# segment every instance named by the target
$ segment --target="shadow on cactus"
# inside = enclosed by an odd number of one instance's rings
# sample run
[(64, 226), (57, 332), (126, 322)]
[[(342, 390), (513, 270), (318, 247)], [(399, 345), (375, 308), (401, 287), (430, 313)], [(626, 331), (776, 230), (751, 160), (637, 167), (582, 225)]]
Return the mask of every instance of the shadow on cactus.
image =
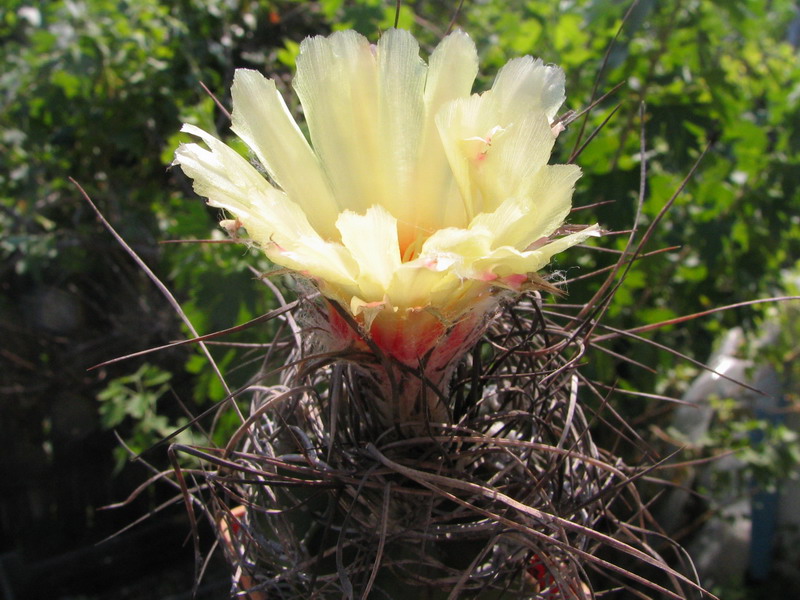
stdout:
[[(249, 413), (224, 448), (173, 444), (170, 455), (188, 454), (204, 461), (204, 470), (174, 470), (190, 515), (200, 510), (219, 533), (238, 595), (251, 598), (590, 598), (614, 594), (682, 598), (707, 595), (694, 580), (679, 548), (655, 532), (635, 484), (652, 466), (628, 466), (618, 457), (619, 449), (601, 450), (591, 441), (594, 427), (611, 430), (623, 444), (639, 445), (637, 435), (608, 405), (607, 389), (582, 377), (579, 367), (588, 348), (604, 349), (596, 329), (626, 270), (640, 255), (658, 218), (640, 238), (634, 222), (628, 245), (592, 300), (584, 305), (545, 305), (541, 292), (559, 292), (567, 282), (537, 275), (553, 255), (601, 233), (597, 225), (568, 226), (573, 186), (581, 171), (574, 165), (547, 165), (558, 135), (573, 117), (556, 118), (564, 97), (564, 73), (529, 57), (512, 60), (498, 74), (490, 91), (469, 95), (478, 68), (474, 43), (460, 31), (445, 37), (425, 64), (410, 33), (392, 29), (374, 46), (352, 31), (308, 39), (301, 46), (294, 86), (303, 105), (310, 143), (295, 123), (274, 84), (253, 71), (238, 71), (233, 85), (233, 130), (253, 152), (257, 167), (211, 135), (191, 125), (184, 129), (206, 143), (182, 145), (175, 159), (209, 203), (230, 213), (222, 225), (236, 237), (246, 230), (247, 241), (297, 277), (298, 300), (290, 303), (267, 277), (261, 278), (282, 306), (270, 316), (281, 323), (250, 385), (235, 391), (215, 411), (239, 410), (237, 401), (249, 401)], [(188, 341), (199, 344), (222, 333)]]

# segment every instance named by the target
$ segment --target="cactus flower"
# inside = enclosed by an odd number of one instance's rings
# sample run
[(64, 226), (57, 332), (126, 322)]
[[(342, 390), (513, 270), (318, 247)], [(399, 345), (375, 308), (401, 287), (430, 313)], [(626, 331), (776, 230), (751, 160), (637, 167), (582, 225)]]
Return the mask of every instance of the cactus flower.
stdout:
[[(541, 287), (542, 279), (535, 274), (556, 254), (598, 233), (597, 225), (578, 229), (562, 226), (570, 211), (574, 184), (581, 174), (578, 166), (547, 164), (560, 127), (553, 121), (565, 97), (563, 70), (527, 56), (512, 60), (499, 71), (490, 90), (470, 95), (479, 65), (475, 44), (460, 30), (443, 38), (426, 63), (420, 59), (418, 42), (405, 30), (388, 30), (374, 46), (353, 30), (302, 41), (293, 86), (302, 105), (308, 139), (294, 120), (274, 82), (252, 70), (236, 70), (232, 90), (232, 130), (250, 148), (257, 167), (215, 137), (190, 124), (182, 128), (206, 144), (184, 144), (177, 150), (175, 159), (210, 205), (224, 209), (273, 262), (310, 279), (328, 300), (339, 304), (359, 325), (362, 340), (367, 337), (387, 355), (411, 368), (434, 363), (445, 378), (448, 366), (472, 343), (498, 293)], [(331, 309), (331, 330), (348, 337), (339, 315)]]

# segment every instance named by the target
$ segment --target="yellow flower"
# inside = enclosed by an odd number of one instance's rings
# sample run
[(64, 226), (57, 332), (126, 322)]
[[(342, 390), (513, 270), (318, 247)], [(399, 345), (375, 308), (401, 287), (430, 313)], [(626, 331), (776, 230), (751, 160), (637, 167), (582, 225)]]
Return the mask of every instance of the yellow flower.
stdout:
[[(475, 45), (463, 31), (446, 36), (432, 54), (428, 66), (420, 59), (418, 42), (405, 30), (389, 30), (374, 46), (353, 30), (307, 39), (301, 44), (293, 86), (301, 102), (310, 137), (310, 143), (292, 117), (274, 83), (253, 70), (239, 69), (234, 76), (232, 130), (248, 145), (267, 177), (231, 148), (195, 126), (185, 125), (183, 130), (200, 138), (208, 148), (189, 143), (178, 148), (175, 161), (193, 181), (196, 192), (235, 217), (273, 262), (310, 278), (327, 298), (340, 304), (383, 351), (408, 365), (415, 365), (460, 323), (469, 322), (471, 331), (476, 328), (499, 290), (521, 290), (541, 282), (535, 275), (555, 254), (598, 233), (597, 225), (557, 237), (571, 206), (572, 189), (581, 172), (575, 165), (547, 165), (559, 128), (552, 122), (564, 99), (564, 73), (529, 56), (512, 60), (500, 70), (490, 91), (469, 95), (479, 66)], [(475, 337), (462, 330), (456, 350)]]

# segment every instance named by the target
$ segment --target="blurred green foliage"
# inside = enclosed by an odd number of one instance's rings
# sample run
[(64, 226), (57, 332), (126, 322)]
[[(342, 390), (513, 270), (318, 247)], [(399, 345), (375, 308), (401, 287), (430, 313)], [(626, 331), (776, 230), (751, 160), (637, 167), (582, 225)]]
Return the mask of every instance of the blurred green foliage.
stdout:
[[(257, 1), (253, 0), (7, 0), (0, 18), (0, 244), (3, 319), (16, 319), (15, 307), (40, 286), (71, 289), (94, 316), (82, 325), (116, 342), (106, 353), (131, 352), (187, 335), (170, 309), (143, 277), (130, 276), (130, 262), (97, 223), (67, 178), (79, 180), (115, 227), (168, 284), (201, 334), (241, 323), (270, 309), (273, 300), (247, 267), (268, 270), (267, 260), (240, 246), (221, 244), (157, 244), (162, 240), (221, 239), (216, 223), (219, 216), (206, 208), (180, 173), (168, 169), (185, 121), (230, 138), (226, 118), (200, 86), (202, 81), (223, 105), (229, 105), (228, 89), (236, 67), (258, 68), (275, 78), (297, 111), (288, 83), (300, 41), (307, 35), (352, 27), (374, 39), (395, 20), (395, 3), (382, 0)], [(622, 2), (611, 0), (521, 1), (484, 0), (465, 3), (455, 23), (475, 38), (483, 63), (477, 89), (483, 89), (508, 58), (530, 53), (562, 66), (567, 74), (567, 108), (579, 110), (621, 83), (621, 88), (561, 135), (555, 161), (564, 162), (619, 104), (619, 110), (575, 161), (585, 170), (575, 195), (575, 206), (614, 202), (575, 213), (574, 222), (599, 222), (611, 232), (632, 228), (639, 192), (643, 127), (647, 173), (639, 232), (655, 219), (710, 141), (716, 142), (643, 250), (677, 246), (677, 250), (636, 262), (611, 305), (607, 321), (625, 329), (777, 292), (782, 273), (800, 254), (800, 63), (797, 59), (798, 17), (794, 0), (687, 0)], [(658, 342), (703, 360), (720, 329), (752, 320), (752, 309), (735, 309), (647, 334)], [(398, 24), (411, 29), (429, 51), (448, 28), (457, 3), (423, 0), (402, 3)], [(106, 383), (103, 377), (145, 378), (137, 363), (99, 371), (86, 390), (103, 391), (103, 420), (110, 427), (131, 410), (128, 378)], [(189, 387), (177, 392), (201, 405), (226, 395), (198, 352), (189, 351), (177, 358)], [(598, 354), (590, 365), (596, 378), (637, 389), (653, 386), (652, 376), (615, 358)], [(553, 265), (572, 277), (612, 263), (616, 255), (575, 249)], [(216, 349), (215, 356), (232, 375), (233, 386), (248, 375), (231, 368), (259, 355), (257, 349)], [(672, 372), (676, 357), (637, 343), (636, 360), (658, 367), (663, 379)], [(570, 284), (570, 302), (586, 301), (601, 283), (595, 278)], [(269, 338), (270, 329), (262, 327), (228, 339), (252, 342)], [(623, 251), (627, 235), (608, 235), (595, 244)], [(38, 350), (8, 348), (24, 361), (40, 361)], [(620, 339), (611, 349), (622, 355), (632, 352), (632, 342)], [(639, 402), (621, 408), (635, 416), (645, 410)]]
[[(130, 458), (129, 451), (138, 454), (150, 448), (162, 439), (188, 423), (189, 419), (184, 416), (173, 420), (158, 410), (157, 402), (169, 389), (169, 384), (172, 374), (145, 362), (136, 372), (111, 380), (106, 388), (96, 395), (100, 405), (101, 424), (105, 428), (116, 429), (124, 424), (129, 426), (125, 441), (127, 448), (119, 447), (114, 449), (115, 463), (115, 472), (119, 472)], [(193, 439), (191, 430), (185, 430), (173, 440), (182, 443), (191, 443)]]
[(733, 398), (711, 398), (710, 402), (715, 412), (715, 419), (707, 434), (699, 441), (697, 449), (703, 457), (718, 456), (732, 450), (739, 463), (736, 468), (716, 470), (713, 474), (711, 489), (702, 489), (701, 492), (715, 498), (745, 497), (751, 495), (755, 489), (776, 492), (783, 481), (797, 477), (797, 468), (800, 463), (800, 437), (792, 427), (776, 420), (774, 414), (767, 418), (755, 418), (749, 404)]

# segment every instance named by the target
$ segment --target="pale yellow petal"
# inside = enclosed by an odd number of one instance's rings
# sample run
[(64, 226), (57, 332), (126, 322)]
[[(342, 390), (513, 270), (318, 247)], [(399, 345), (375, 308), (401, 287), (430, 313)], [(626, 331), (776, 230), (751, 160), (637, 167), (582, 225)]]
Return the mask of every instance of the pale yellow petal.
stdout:
[(437, 114), (435, 121), (449, 166), (458, 187), (463, 210), (450, 214), (462, 214), (464, 221), (453, 225), (464, 227), (477, 213), (482, 212), (482, 199), (478, 190), (474, 184), (473, 178), (476, 162), (482, 160), (481, 155), (486, 145), (481, 139), (491, 128), (486, 109), (485, 94), (455, 100), (443, 106)]
[(575, 165), (549, 165), (542, 168), (531, 180), (523, 195), (509, 197), (494, 211), (477, 215), (470, 224), (470, 228), (478, 227), (491, 231), (494, 237), (504, 245), (523, 250), (541, 238), (551, 235), (564, 221), (571, 209), (571, 200), (575, 183), (580, 176), (580, 168)]
[(559, 164), (546, 166), (540, 170), (532, 180), (529, 188), (525, 190), (525, 197), (530, 198), (531, 214), (536, 218), (536, 226), (531, 226), (526, 235), (520, 237), (518, 242), (522, 247), (534, 242), (540, 237), (549, 236), (560, 227), (568, 215), (572, 205), (572, 200), (575, 184), (581, 175), (581, 169), (576, 165)]
[(468, 229), (479, 229), (491, 232), (492, 237), (496, 240), (502, 240), (503, 245), (518, 247), (521, 238), (526, 235), (529, 228), (537, 226), (535, 215), (531, 215), (530, 204), (527, 198), (517, 197), (510, 197), (500, 204), (498, 208), (491, 212), (480, 213), (470, 223)]
[(420, 262), (405, 263), (396, 270), (386, 292), (386, 296), (392, 307), (403, 309), (415, 309), (426, 308), (430, 306), (444, 306), (460, 285), (460, 278), (450, 271), (441, 272), (430, 269)]
[(470, 219), (479, 213), (493, 211), (508, 197), (529, 194), (533, 177), (548, 163), (555, 139), (546, 116), (541, 110), (533, 110), (519, 116), (515, 122), (504, 121), (491, 94), (487, 93), (450, 103), (440, 113), (438, 123), (446, 153)]
[(582, 230), (556, 239), (550, 242), (537, 250), (549, 261), (555, 255), (573, 246), (581, 243), (591, 237), (598, 237), (602, 234), (599, 225), (596, 224), (588, 226)]
[(211, 150), (207, 150), (196, 144), (183, 144), (176, 151), (174, 164), (179, 164), (186, 175), (192, 178), (195, 191), (200, 195), (208, 198), (211, 206), (230, 208), (231, 212), (252, 211), (249, 194), (262, 194), (273, 189), (269, 183), (247, 160), (213, 136), (193, 125), (184, 125), (181, 131), (201, 138)]
[(209, 204), (228, 211), (238, 219), (247, 231), (250, 238), (259, 245), (276, 264), (341, 285), (352, 285), (358, 268), (348, 253), (341, 245), (324, 241), (310, 224), (303, 210), (282, 192), (274, 188), (241, 156), (232, 149), (209, 134), (192, 125), (185, 125), (182, 131), (201, 137), (211, 150), (206, 150), (196, 144), (186, 144), (177, 149), (175, 162), (193, 181), (195, 191), (208, 199)]
[(590, 237), (595, 237), (601, 235), (598, 225), (593, 225), (581, 231), (559, 238), (533, 250), (523, 252), (508, 246), (502, 246), (492, 251), (474, 263), (473, 267), (477, 273), (491, 273), (500, 278), (529, 273), (538, 271), (548, 264), (553, 256), (577, 244), (581, 243)]
[[(408, 31), (392, 29), (382, 35), (376, 49), (378, 63), (380, 146), (383, 171), (372, 175), (376, 178), (382, 176), (381, 188), (383, 204), (389, 211), (402, 221), (413, 215), (414, 202), (408, 202), (411, 196), (424, 116), (423, 94), (427, 69), (425, 63), (420, 59), (418, 42)], [(358, 111), (361, 107), (355, 106), (353, 110)]]
[(541, 59), (526, 56), (511, 60), (499, 71), (492, 88), (493, 96), (504, 121), (513, 122), (532, 111), (542, 110), (547, 116), (551, 123), (565, 98), (565, 76), (563, 70), (553, 65), (545, 65)]
[(313, 38), (302, 43), (294, 85), (303, 105), (313, 143), (333, 184), (336, 196), (345, 207), (361, 214), (378, 201), (398, 218), (402, 230), (412, 228), (417, 218), (414, 201), (418, 176), (417, 170), (425, 112), (423, 97), (427, 68), (419, 56), (419, 46), (411, 34), (402, 30), (390, 30), (382, 36), (376, 47), (371, 47), (365, 38), (351, 32), (340, 32), (327, 38)]
[(256, 71), (240, 69), (235, 72), (232, 94), (233, 101), (232, 130), (252, 149), (271, 177), (289, 196), (303, 208), (314, 228), (325, 238), (334, 239), (337, 234), (334, 226), (339, 210), (325, 174), (318, 160), (287, 108), (273, 81), (267, 79)]
[(396, 220), (385, 208), (376, 205), (369, 209), (363, 216), (347, 210), (339, 216), (336, 225), (341, 234), (342, 243), (358, 266), (359, 270), (356, 280), (361, 291), (360, 296), (365, 302), (382, 301), (394, 273), (399, 267), (401, 263)]
[(544, 113), (534, 110), (512, 124), (501, 124), (503, 130), (494, 135), (491, 141), (484, 150), (483, 159), (473, 164), (475, 172), (473, 178), (480, 190), (483, 198), (482, 206), (484, 213), (493, 210), (508, 197), (526, 194), (533, 178), (549, 161), (555, 139)]
[(424, 101), (430, 115), (434, 117), (440, 107), (451, 100), (469, 96), (478, 70), (478, 57), (475, 45), (469, 36), (460, 29), (443, 38), (430, 57), (428, 74), (425, 86)]
[(353, 31), (339, 31), (326, 38), (320, 36), (308, 38), (301, 43), (293, 85), (301, 101), (313, 146), (323, 165), (341, 208), (364, 213), (379, 197), (385, 180), (382, 171), (378, 78), (375, 54), (366, 38)]
[(470, 230), (464, 229), (450, 228), (439, 230), (425, 241), (417, 261), (435, 271), (451, 271), (460, 277), (471, 278), (480, 277), (473, 269), (473, 263), (491, 252), (494, 241), (491, 232), (476, 227)]
[(478, 57), (474, 43), (468, 35), (461, 31), (456, 31), (444, 38), (431, 55), (424, 93), (425, 116), (412, 195), (417, 210), (408, 217), (415, 230), (428, 234), (435, 229), (450, 226), (463, 226), (465, 219), (458, 189), (453, 178), (436, 124), (436, 116), (444, 105), (453, 100), (468, 97), (478, 71)]

